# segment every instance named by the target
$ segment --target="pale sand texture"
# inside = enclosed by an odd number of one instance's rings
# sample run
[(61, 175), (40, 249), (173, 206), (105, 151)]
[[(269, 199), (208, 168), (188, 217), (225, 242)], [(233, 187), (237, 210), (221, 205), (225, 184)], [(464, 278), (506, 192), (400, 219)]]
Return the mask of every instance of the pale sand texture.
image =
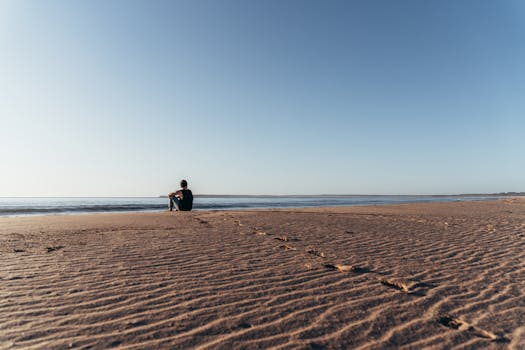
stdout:
[(442, 203), (389, 206), (268, 211), (114, 214), (20, 218), (0, 218), (0, 348), (47, 349), (87, 348), (152, 349), (192, 348), (201, 349), (269, 348), (284, 349), (425, 349), (525, 349), (525, 200), (515, 198), (499, 201)]

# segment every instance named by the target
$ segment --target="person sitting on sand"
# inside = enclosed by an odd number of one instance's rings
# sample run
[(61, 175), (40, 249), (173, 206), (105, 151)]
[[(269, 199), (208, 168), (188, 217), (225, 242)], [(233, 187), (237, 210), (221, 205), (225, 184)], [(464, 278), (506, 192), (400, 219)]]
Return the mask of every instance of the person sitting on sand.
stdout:
[(186, 180), (181, 180), (180, 185), (181, 189), (175, 192), (173, 192), (168, 195), (169, 199), (169, 210), (172, 211), (174, 206), (176, 211), (191, 211), (193, 204), (193, 196), (192, 191), (187, 188), (188, 185)]

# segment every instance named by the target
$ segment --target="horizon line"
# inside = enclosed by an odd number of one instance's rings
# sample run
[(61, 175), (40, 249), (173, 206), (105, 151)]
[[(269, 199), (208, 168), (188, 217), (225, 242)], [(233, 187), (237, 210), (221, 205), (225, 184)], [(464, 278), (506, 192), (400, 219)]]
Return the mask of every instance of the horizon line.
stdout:
[[(329, 197), (327, 196), (336, 197), (363, 196), (434, 196), (432, 197), (441, 196), (439, 197), (453, 196), (525, 196), (525, 192), (511, 191), (506, 192), (484, 193), (463, 193), (441, 194), (332, 194), (328, 193), (324, 194), (195, 194), (196, 197)], [(167, 195), (141, 196), (106, 196), (101, 196), (0, 196), (0, 198), (167, 198)]]

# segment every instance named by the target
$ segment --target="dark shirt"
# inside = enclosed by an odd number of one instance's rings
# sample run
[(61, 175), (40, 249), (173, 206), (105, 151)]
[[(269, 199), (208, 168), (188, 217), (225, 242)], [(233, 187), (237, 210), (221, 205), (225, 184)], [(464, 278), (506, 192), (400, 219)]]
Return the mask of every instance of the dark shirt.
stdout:
[(180, 202), (179, 210), (184, 211), (190, 211), (192, 210), (193, 202), (193, 195), (191, 190), (186, 189), (182, 189), (181, 191), (183, 196), (182, 200)]

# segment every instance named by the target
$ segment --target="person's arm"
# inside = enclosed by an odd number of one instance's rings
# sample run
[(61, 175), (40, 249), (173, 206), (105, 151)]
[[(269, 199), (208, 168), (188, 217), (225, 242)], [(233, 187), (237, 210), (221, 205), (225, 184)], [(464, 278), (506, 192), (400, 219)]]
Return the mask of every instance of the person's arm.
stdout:
[(175, 192), (171, 192), (168, 196), (169, 197), (175, 196), (181, 198), (182, 200), (183, 193), (182, 195), (182, 191), (179, 190)]

